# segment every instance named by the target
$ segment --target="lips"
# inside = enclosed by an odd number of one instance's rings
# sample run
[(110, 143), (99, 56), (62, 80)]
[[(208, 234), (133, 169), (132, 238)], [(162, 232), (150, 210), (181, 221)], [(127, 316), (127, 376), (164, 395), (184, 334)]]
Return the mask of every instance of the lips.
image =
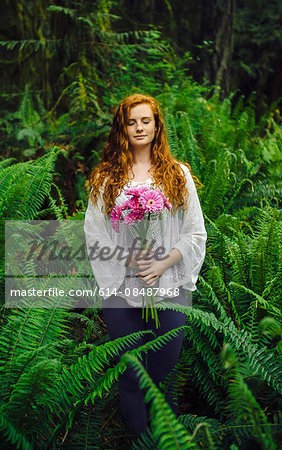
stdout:
[(138, 135), (136, 136), (134, 137), (136, 138), (147, 137), (144, 135)]

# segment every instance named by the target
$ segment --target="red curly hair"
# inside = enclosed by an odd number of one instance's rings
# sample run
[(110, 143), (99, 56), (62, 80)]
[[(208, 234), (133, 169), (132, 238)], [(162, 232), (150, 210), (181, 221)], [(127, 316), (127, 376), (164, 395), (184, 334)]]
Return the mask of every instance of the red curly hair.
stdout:
[[(152, 174), (156, 188), (161, 188), (164, 194), (169, 200), (172, 205), (172, 214), (176, 213), (177, 207), (187, 208), (187, 199), (189, 194), (186, 188), (186, 178), (177, 160), (171, 154), (166, 136), (162, 113), (156, 99), (148, 95), (140, 94), (133, 94), (122, 100), (116, 109), (108, 139), (103, 151), (100, 163), (92, 170), (89, 179), (89, 184), (93, 189), (91, 193), (91, 198), (94, 204), (97, 202), (97, 198), (101, 188), (105, 182), (103, 197), (105, 208), (105, 213), (110, 214), (115, 205), (115, 200), (120, 194), (123, 188), (129, 181), (128, 166), (132, 172), (133, 164), (133, 157), (130, 148), (126, 125), (129, 115), (130, 110), (137, 105), (146, 103), (150, 106), (155, 120), (156, 129), (155, 136), (151, 144), (151, 150)], [(184, 162), (180, 162), (188, 168), (195, 182), (199, 187), (203, 186), (196, 176), (192, 175), (190, 165)]]

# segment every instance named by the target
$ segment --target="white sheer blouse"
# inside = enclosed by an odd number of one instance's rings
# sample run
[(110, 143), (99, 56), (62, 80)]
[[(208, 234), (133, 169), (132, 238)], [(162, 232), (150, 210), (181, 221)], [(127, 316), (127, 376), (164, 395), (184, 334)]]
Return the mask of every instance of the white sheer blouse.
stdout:
[[(169, 253), (173, 248), (177, 248), (182, 256), (181, 261), (169, 267), (154, 285), (154, 294), (155, 302), (163, 301), (165, 298), (170, 299), (166, 292), (180, 286), (189, 291), (195, 291), (197, 279), (205, 257), (207, 235), (202, 212), (194, 181), (188, 168), (184, 165), (180, 164), (186, 176), (186, 186), (189, 193), (188, 207), (185, 211), (178, 207), (177, 213), (173, 216), (169, 210), (161, 214), (161, 219), (152, 221), (147, 235), (154, 241), (153, 250), (162, 245), (165, 249), (165, 254)], [(126, 258), (129, 252), (125, 250), (121, 256), (116, 247), (128, 250), (134, 239), (126, 226), (121, 226), (118, 234), (112, 227), (108, 217), (101, 211), (102, 205), (102, 192), (100, 192), (97, 203), (93, 205), (90, 196), (85, 216), (84, 229), (88, 253), (94, 276), (105, 300), (110, 297), (112, 293), (124, 298), (130, 306), (142, 307), (142, 290), (144, 286), (138, 277), (134, 276), (137, 271), (125, 266)], [(120, 205), (129, 198), (124, 192), (129, 187), (143, 185), (154, 188), (154, 181), (149, 177), (144, 183), (131, 181), (124, 188), (120, 195), (116, 200), (116, 205)], [(103, 256), (98, 257), (99, 250), (90, 252), (96, 241), (100, 243), (98, 248), (107, 247)], [(108, 253), (113, 256), (107, 258)]]

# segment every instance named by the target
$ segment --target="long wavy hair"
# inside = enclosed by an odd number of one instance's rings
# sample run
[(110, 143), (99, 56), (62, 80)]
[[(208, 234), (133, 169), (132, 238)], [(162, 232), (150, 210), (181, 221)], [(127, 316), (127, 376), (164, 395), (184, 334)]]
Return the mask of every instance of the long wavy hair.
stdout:
[[(119, 196), (123, 188), (129, 181), (129, 169), (133, 170), (133, 157), (126, 126), (129, 115), (131, 109), (137, 105), (146, 103), (150, 106), (154, 116), (156, 129), (155, 135), (151, 145), (151, 158), (152, 166), (149, 171), (154, 179), (155, 187), (161, 189), (172, 205), (172, 214), (175, 214), (177, 207), (186, 208), (189, 194), (186, 188), (186, 178), (178, 161), (172, 155), (170, 151), (165, 131), (163, 116), (157, 101), (152, 96), (141, 94), (133, 94), (123, 99), (116, 108), (111, 129), (99, 163), (92, 171), (89, 178), (90, 187), (93, 188), (91, 192), (91, 199), (94, 205), (103, 185), (103, 199), (104, 203), (103, 208), (105, 214), (109, 214), (114, 207), (116, 198)], [(188, 167), (197, 187), (203, 187), (197, 177), (193, 175), (189, 164), (184, 162), (180, 162)]]

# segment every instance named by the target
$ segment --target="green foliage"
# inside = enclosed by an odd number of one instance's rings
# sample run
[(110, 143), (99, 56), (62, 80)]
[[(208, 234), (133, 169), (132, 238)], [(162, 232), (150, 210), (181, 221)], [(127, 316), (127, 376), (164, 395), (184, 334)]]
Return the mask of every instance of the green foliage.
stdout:
[(151, 401), (150, 411), (152, 419), (152, 424), (154, 437), (158, 440), (158, 448), (162, 449), (179, 448), (199, 448), (195, 443), (191, 442), (191, 436), (179, 422), (177, 421), (175, 416), (166, 403), (164, 397), (161, 392), (160, 393), (140, 362), (134, 356), (126, 354), (121, 359), (130, 362), (133, 366), (140, 378), (140, 388), (147, 388), (145, 397), (145, 401), (147, 402)]
[(49, 194), (55, 161), (60, 150), (58, 147), (54, 147), (45, 155), (35, 161), (30, 161), (23, 163), (14, 164), (3, 168), (0, 172), (0, 192), (1, 196), (0, 209), (0, 218), (19, 220), (33, 220), (40, 211), (46, 197)]
[(232, 66), (233, 72), (233, 85), (241, 84), (241, 89), (251, 89), (258, 93), (256, 100), (259, 111), (265, 110), (266, 104), (269, 104), (268, 94), (272, 94), (270, 102), (280, 97), (277, 101), (281, 101), (281, 90), (279, 93), (279, 55), (282, 49), (282, 35), (280, 21), (282, 10), (281, 2), (277, 0), (270, 2), (263, 0), (259, 0), (255, 2), (252, 0), (239, 0), (237, 4), (237, 9), (235, 17), (235, 40), (234, 57)]
[(248, 436), (256, 436), (262, 448), (276, 449), (271, 432), (271, 426), (268, 422), (266, 417), (258, 402), (256, 400), (253, 394), (244, 380), (244, 372), (239, 366), (238, 361), (229, 344), (225, 344), (222, 353), (222, 357), (224, 365), (227, 370), (226, 378), (228, 376), (229, 385), (227, 395), (226, 410), (229, 416), (225, 423), (225, 427), (231, 431), (234, 427), (234, 432), (238, 439)]
[[(281, 289), (281, 219), (279, 204), (281, 195), (280, 168), (281, 125), (279, 111), (256, 120), (254, 96), (247, 101), (234, 94), (222, 101), (206, 87), (196, 83), (187, 72), (187, 62), (192, 60), (188, 51), (182, 58), (176, 56), (172, 47), (156, 29), (130, 32), (114, 32), (111, 24), (119, 19), (113, 11), (116, 2), (94, 1), (46, 5), (37, 14), (29, 37), (24, 31), (32, 19), (20, 15), (21, 8), (35, 8), (35, 4), (22, 0), (18, 9), (19, 29), (13, 40), (0, 43), (7, 53), (18, 61), (28, 60), (22, 71), (18, 95), (5, 100), (4, 113), (0, 121), (2, 159), (0, 166), (1, 265), (0, 272), (2, 303), (4, 299), (4, 220), (70, 219), (83, 220), (87, 199), (85, 178), (98, 162), (110, 128), (113, 111), (120, 99), (133, 92), (143, 92), (155, 96), (162, 107), (170, 148), (174, 157), (189, 163), (204, 187), (198, 191), (208, 232), (207, 251), (192, 309), (172, 304), (165, 306), (186, 314), (182, 354), (178, 364), (162, 383), (155, 385), (140, 360), (149, 349), (156, 350), (166, 345), (179, 331), (173, 330), (138, 347), (138, 342), (143, 336), (152, 337), (150, 331), (142, 331), (110, 341), (98, 310), (89, 308), (75, 312), (66, 308), (1, 308), (0, 353), (0, 439), (19, 448), (114, 448), (124, 446), (125, 438), (118, 442), (117, 430), (126, 434), (118, 406), (118, 377), (130, 364), (136, 371), (150, 411), (151, 428), (129, 448), (181, 448), (232, 449), (247, 448), (250, 441), (261, 448), (274, 449), (279, 440), (278, 430), (280, 421), (278, 396), (281, 391), (281, 314), (279, 301)], [(178, 392), (185, 393), (190, 382), (195, 390), (195, 402), (188, 407), (183, 398), (181, 417), (175, 417), (165, 399), (168, 393), (173, 394), (177, 403)], [(27, 263), (23, 271), (34, 284), (34, 267)], [(137, 347), (125, 354), (118, 363), (115, 359), (131, 343)], [(34, 67), (39, 69), (32, 79), (27, 76)], [(168, 10), (172, 13), (172, 5), (166, 1)], [(46, 296), (46, 306), (52, 300)]]

